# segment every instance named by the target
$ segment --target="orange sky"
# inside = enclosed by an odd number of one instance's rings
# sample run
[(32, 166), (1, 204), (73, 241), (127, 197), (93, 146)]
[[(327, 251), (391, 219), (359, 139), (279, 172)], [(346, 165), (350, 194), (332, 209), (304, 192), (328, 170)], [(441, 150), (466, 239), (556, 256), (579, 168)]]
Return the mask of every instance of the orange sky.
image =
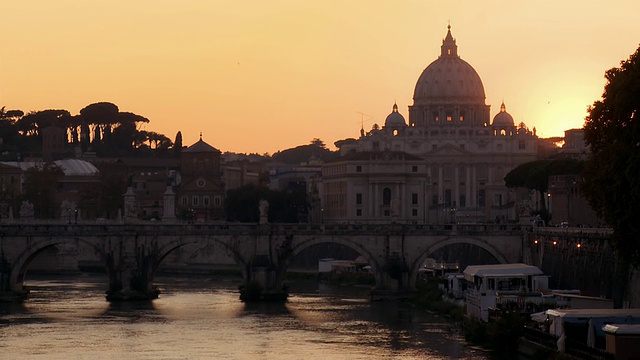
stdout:
[(449, 19), (458, 45), (458, 54), (473, 66), (482, 78), (493, 118), (503, 100), (516, 123), (524, 122), (531, 128), (536, 127), (540, 136), (561, 136), (566, 129), (582, 127), (587, 107), (602, 96), (604, 72), (632, 54), (640, 44), (640, 1), (477, 1), (271, 0), (220, 1), (198, 0), (175, 1), (155, 0), (25, 0), (0, 3), (0, 106), (27, 112), (54, 108), (69, 110), (73, 115), (90, 103), (108, 101), (151, 120), (143, 129), (162, 133), (173, 140), (178, 130), (182, 132), (185, 146), (195, 142), (202, 131), (204, 140), (222, 151), (269, 153), (310, 142), (314, 138), (321, 138), (331, 149), (336, 140), (358, 136), (362, 117), (358, 112), (366, 113), (364, 128), (368, 131), (374, 123), (383, 124), (395, 100), (407, 120), (416, 81), (423, 69), (438, 57)]

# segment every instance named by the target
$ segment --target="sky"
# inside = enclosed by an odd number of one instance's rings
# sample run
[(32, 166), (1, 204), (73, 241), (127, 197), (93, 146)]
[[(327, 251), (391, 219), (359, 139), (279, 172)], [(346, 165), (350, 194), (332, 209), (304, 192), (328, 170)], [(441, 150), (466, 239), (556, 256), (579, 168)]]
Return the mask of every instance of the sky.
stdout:
[(162, 133), (172, 140), (180, 130), (185, 146), (197, 141), (201, 132), (204, 141), (224, 152), (269, 154), (320, 139), (332, 150), (336, 140), (358, 137), (362, 124), (367, 131), (375, 124), (383, 125), (395, 101), (407, 121), (416, 82), (422, 71), (437, 58), (449, 23), (461, 58), (471, 64), (482, 78), (492, 119), (503, 101), (516, 123), (523, 122), (541, 137), (563, 136), (565, 130), (582, 127), (588, 106), (602, 97), (605, 72), (630, 56), (640, 45), (640, 0), (525, 1), (339, 0), (308, 1), (294, 0), (252, 0), (236, 1), (186, 0), (182, 1), (152, 0), (25, 0), (0, 2), (0, 106), (27, 112), (63, 108), (75, 115), (86, 105), (105, 101), (115, 103), (121, 111), (133, 112), (151, 120), (142, 129)]

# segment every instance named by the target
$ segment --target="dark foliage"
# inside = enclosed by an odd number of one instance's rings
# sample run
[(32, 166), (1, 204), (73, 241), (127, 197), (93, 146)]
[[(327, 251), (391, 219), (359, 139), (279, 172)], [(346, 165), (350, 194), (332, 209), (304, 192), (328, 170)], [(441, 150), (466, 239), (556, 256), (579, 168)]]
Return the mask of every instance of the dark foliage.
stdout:
[(601, 101), (596, 101), (590, 108), (585, 123), (585, 139), (591, 150), (584, 172), (585, 181), (581, 190), (597, 213), (614, 231), (612, 242), (622, 259), (640, 266), (640, 228), (637, 223), (640, 218), (640, 130), (639, 119), (640, 99), (640, 48), (627, 60), (622, 62), (620, 68), (612, 68), (605, 73), (606, 83)]
[(25, 178), (23, 188), (22, 200), (27, 201), (33, 204), (34, 217), (40, 219), (55, 218), (59, 209), (56, 205), (55, 201), (56, 185), (58, 181), (63, 175), (63, 170), (53, 163), (46, 163), (40, 166), (36, 166), (29, 169), (25, 172)]
[[(549, 186), (548, 180), (550, 175), (573, 175), (580, 174), (583, 168), (583, 162), (573, 159), (554, 159), (550, 160), (539, 160), (522, 164), (511, 171), (504, 177), (506, 187), (524, 187), (529, 189), (538, 191), (541, 197), (548, 190)], [(541, 205), (545, 206), (544, 201)]]
[(306, 193), (302, 191), (277, 191), (254, 185), (248, 185), (235, 189), (229, 190), (225, 198), (225, 208), (228, 221), (251, 222), (258, 222), (260, 217), (259, 208), (259, 204), (260, 200), (265, 200), (269, 203), (268, 212), (268, 221), (275, 223), (294, 223), (306, 221), (306, 211), (308, 208)]
[(327, 149), (322, 141), (318, 139), (314, 139), (311, 144), (298, 146), (297, 147), (280, 151), (272, 155), (272, 160), (280, 162), (295, 165), (303, 163), (309, 163), (310, 161), (317, 160), (328, 161), (336, 158), (340, 155), (337, 151), (333, 152)]

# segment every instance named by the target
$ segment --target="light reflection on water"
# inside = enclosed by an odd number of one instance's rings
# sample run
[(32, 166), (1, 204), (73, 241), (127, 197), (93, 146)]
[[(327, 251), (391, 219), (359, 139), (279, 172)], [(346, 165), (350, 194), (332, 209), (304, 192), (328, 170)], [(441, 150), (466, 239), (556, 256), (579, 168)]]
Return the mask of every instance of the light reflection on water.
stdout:
[(104, 280), (101, 276), (84, 276), (27, 282), (32, 289), (30, 299), (23, 304), (0, 304), (0, 359), (45, 359), (295, 359), (472, 359), (487, 358), (482, 352), (466, 347), (452, 325), (441, 319), (414, 309), (405, 304), (369, 302), (366, 289), (332, 287), (310, 283), (291, 284), (292, 295), (287, 303), (244, 304), (238, 300), (237, 284), (229, 281), (212, 281), (202, 278), (161, 278), (158, 282), (163, 291), (158, 299), (152, 302), (109, 303), (104, 300)]

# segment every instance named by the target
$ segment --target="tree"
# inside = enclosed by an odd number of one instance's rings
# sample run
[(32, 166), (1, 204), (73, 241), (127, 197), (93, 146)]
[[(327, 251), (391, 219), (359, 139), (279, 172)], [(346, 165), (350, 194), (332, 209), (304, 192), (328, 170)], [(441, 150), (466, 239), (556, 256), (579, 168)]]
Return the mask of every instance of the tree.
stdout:
[(622, 61), (620, 67), (608, 70), (605, 74), (606, 83), (601, 100), (596, 101), (588, 108), (589, 113), (585, 120), (585, 140), (590, 149), (590, 155), (586, 162), (582, 192), (600, 217), (613, 229), (612, 244), (621, 258), (640, 267), (640, 227), (637, 222), (640, 217), (640, 127), (639, 121), (640, 97), (640, 47), (626, 61)]
[(338, 157), (340, 152), (333, 152), (326, 148), (325, 144), (319, 138), (314, 138), (310, 144), (298, 146), (294, 148), (287, 149), (277, 152), (272, 156), (273, 160), (290, 164), (297, 164), (309, 162), (312, 160), (318, 160), (327, 161)]
[(102, 217), (111, 219), (117, 218), (118, 210), (123, 209), (123, 195), (126, 191), (127, 187), (127, 182), (126, 180), (128, 175), (126, 167), (122, 164), (117, 162), (105, 162), (98, 164), (99, 173), (98, 177), (99, 183), (82, 189), (79, 194), (80, 200), (79, 205), (85, 217), (93, 218), (98, 217)]
[[(548, 191), (549, 185), (548, 180), (551, 175), (574, 175), (579, 174), (582, 170), (583, 166), (583, 162), (573, 159), (548, 159), (546, 160), (539, 160), (521, 164), (508, 173), (504, 178), (506, 186), (511, 188), (518, 187), (524, 187), (538, 192), (540, 198), (543, 198), (544, 193)], [(542, 208), (546, 209), (545, 201), (542, 201)]]
[(107, 102), (100, 102), (91, 104), (80, 110), (80, 114), (88, 125), (94, 125), (94, 135), (93, 142), (97, 144), (103, 141), (108, 143), (112, 127), (117, 121), (119, 110), (115, 104)]
[(265, 200), (269, 202), (268, 213), (268, 221), (274, 223), (294, 223), (306, 221), (306, 213), (308, 206), (305, 191), (298, 189), (292, 189), (289, 191), (278, 191), (267, 188), (254, 185), (245, 185), (228, 191), (225, 197), (225, 209), (228, 221), (251, 222), (258, 222), (260, 214), (259, 211), (259, 204), (260, 200)]
[(173, 152), (175, 157), (180, 157), (180, 154), (182, 150), (183, 143), (182, 139), (182, 135), (180, 131), (178, 131), (175, 137), (175, 139), (173, 147)]
[(34, 205), (34, 216), (37, 218), (55, 218), (59, 208), (55, 201), (55, 194), (57, 190), (58, 181), (64, 174), (62, 169), (53, 163), (47, 163), (27, 169), (25, 173), (23, 189), (23, 195), (22, 200), (28, 201)]

